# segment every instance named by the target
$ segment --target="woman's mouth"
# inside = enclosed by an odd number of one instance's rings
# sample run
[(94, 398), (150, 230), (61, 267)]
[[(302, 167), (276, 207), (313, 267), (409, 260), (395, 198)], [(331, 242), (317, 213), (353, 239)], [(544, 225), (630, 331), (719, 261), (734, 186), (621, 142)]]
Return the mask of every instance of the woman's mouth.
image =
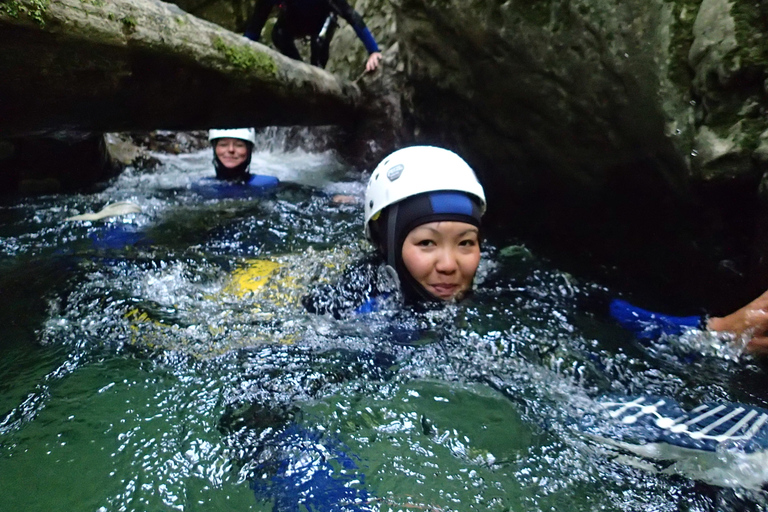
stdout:
[(224, 156), (226, 157), (221, 157), (220, 159), (223, 164), (228, 167), (233, 167), (239, 164), (240, 160), (236, 158), (232, 157), (228, 157)]
[(458, 292), (459, 288), (458, 284), (438, 283), (436, 284), (431, 284), (430, 287), (432, 289), (432, 293), (436, 296), (443, 299), (450, 299)]

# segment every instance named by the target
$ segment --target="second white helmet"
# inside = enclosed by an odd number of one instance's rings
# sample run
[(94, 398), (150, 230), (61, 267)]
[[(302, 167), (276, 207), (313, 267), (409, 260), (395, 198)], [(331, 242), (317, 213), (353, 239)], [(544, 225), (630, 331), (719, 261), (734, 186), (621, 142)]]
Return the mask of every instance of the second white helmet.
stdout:
[(254, 128), (239, 128), (235, 129), (209, 129), (208, 140), (211, 141), (222, 138), (230, 138), (243, 140), (252, 144), (255, 145), (256, 140)]
[(486, 204), (484, 191), (473, 170), (461, 157), (449, 150), (432, 146), (412, 146), (395, 151), (384, 159), (374, 170), (369, 180), (365, 194), (365, 231), (367, 238), (371, 236), (369, 224), (384, 208), (412, 196), (427, 192), (450, 190), (464, 192), (477, 198), (480, 203), (481, 212), (485, 212)]

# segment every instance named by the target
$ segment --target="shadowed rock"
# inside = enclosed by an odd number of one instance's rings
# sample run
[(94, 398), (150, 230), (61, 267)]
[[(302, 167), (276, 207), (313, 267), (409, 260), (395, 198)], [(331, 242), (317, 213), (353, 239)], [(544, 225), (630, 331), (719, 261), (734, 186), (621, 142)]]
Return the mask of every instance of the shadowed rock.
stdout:
[(266, 47), (190, 15), (171, 4), (149, 0), (63, 0), (52, 2), (37, 0), (11, 1), (0, 7), (0, 68), (7, 71), (0, 74), (0, 138), (68, 129), (107, 131), (167, 129), (193, 129), (233, 126), (348, 124), (354, 120), (360, 101), (360, 92), (354, 84), (314, 67), (291, 60)]

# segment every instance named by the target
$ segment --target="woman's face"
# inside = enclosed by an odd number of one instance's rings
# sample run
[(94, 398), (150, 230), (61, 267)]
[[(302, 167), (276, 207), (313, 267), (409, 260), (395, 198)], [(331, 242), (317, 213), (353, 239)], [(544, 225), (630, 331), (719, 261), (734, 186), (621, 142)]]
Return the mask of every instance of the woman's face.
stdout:
[(241, 139), (229, 138), (221, 138), (216, 140), (215, 149), (215, 153), (221, 163), (227, 168), (234, 168), (243, 163), (247, 158), (249, 149), (247, 143)]
[(406, 268), (416, 281), (433, 296), (446, 301), (460, 299), (470, 288), (480, 260), (480, 251), (477, 227), (467, 223), (451, 221), (429, 223), (418, 226), (407, 235), (402, 248), (402, 257)]

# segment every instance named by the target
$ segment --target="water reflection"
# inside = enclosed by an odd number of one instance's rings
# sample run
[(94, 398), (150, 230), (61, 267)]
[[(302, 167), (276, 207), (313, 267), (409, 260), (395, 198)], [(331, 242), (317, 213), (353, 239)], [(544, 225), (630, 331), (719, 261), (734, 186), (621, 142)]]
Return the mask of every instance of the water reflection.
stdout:
[[(0, 425), (0, 500), (11, 510), (75, 509), (114, 510), (184, 509), (291, 510), (314, 505), (318, 510), (650, 510), (762, 510), (768, 502), (758, 491), (724, 490), (658, 471), (654, 465), (632, 464), (580, 434), (577, 420), (596, 408), (594, 398), (606, 393), (669, 395), (684, 405), (737, 398), (759, 406), (765, 399), (748, 391), (756, 371), (733, 361), (736, 355), (706, 336), (693, 335), (646, 347), (599, 315), (594, 304), (609, 291), (554, 269), (521, 246), (492, 239), (486, 248), (475, 297), (467, 303), (405, 318), (425, 345), (403, 346), (392, 343), (392, 310), (342, 320), (306, 314), (298, 301), (308, 287), (333, 280), (346, 265), (366, 255), (358, 206), (333, 204), (332, 193), (361, 193), (363, 181), (328, 154), (261, 152), (252, 161), (262, 170), (289, 182), (271, 194), (242, 198), (207, 198), (195, 193), (193, 183), (210, 174), (210, 150), (179, 156), (158, 155), (163, 165), (152, 172), (131, 168), (99, 193), (5, 201), (0, 210), (0, 280), (4, 301), (0, 347), (0, 384), (3, 416)], [(66, 223), (61, 220), (121, 199), (140, 205), (141, 212), (102, 221)], [(30, 481), (46, 482), (41, 492), (29, 493)]]

